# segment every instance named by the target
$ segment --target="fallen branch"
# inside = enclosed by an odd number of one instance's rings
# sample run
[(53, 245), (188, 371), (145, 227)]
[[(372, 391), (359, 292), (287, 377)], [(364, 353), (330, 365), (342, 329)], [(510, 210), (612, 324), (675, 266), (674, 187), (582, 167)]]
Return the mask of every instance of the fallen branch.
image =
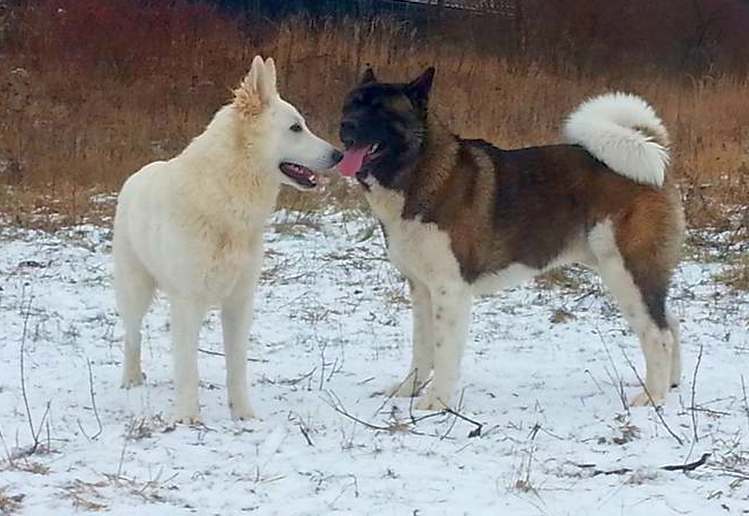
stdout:
[[(416, 396), (418, 393), (416, 389), (417, 385), (418, 379), (416, 375), (417, 371), (416, 370), (412, 370), (396, 387), (392, 389), (380, 406), (378, 407), (373, 416), (377, 416), (387, 403), (394, 398), (397, 393), (409, 379), (413, 378), (412, 383), (413, 383), (412, 398)], [(383, 390), (382, 394), (386, 393)]]
[(300, 432), (305, 439), (308, 445), (314, 447), (314, 444), (310, 437), (308, 429), (304, 423), (304, 421), (300, 415), (295, 415), (297, 416), (293, 418), (294, 414), (290, 413), (291, 419), (294, 420), (299, 428)]
[(369, 429), (384, 431), (392, 431), (392, 427), (372, 424), (357, 417), (347, 411), (342, 405), (341, 401), (330, 391), (328, 393), (332, 401), (324, 401), (338, 413), (345, 417)]
[(457, 418), (467, 422), (476, 426), (468, 434), (469, 438), (477, 437), (481, 436), (481, 433), (483, 428), (483, 424), (468, 417), (448, 407), (446, 407), (442, 412), (453, 415)]
[(692, 471), (705, 464), (707, 460), (711, 455), (710, 453), (704, 453), (701, 458), (696, 461), (689, 463), (685, 464), (673, 465), (668, 465), (660, 467), (660, 469), (668, 471)]
[[(457, 410), (448, 407), (419, 416), (414, 415), (413, 410), (413, 396), (410, 400), (409, 405), (409, 416), (407, 420), (402, 420), (397, 417), (394, 409), (391, 413), (391, 420), (387, 426), (371, 423), (360, 418), (352, 414), (345, 409), (340, 399), (331, 391), (326, 391), (330, 399), (324, 401), (337, 412), (347, 418), (363, 426), (372, 430), (392, 432), (402, 432), (407, 431), (417, 435), (425, 435), (415, 430), (416, 426), (419, 422), (437, 417), (454, 416), (453, 421), (446, 432), (439, 439), (444, 439), (448, 438), (457, 420), (460, 419), (469, 423), (475, 426), (468, 434), (468, 438), (479, 437), (483, 429), (484, 424), (477, 421), (463, 414)], [(375, 413), (376, 416), (381, 410), (384, 404), (379, 407)], [(462, 405), (463, 393), (461, 393), (459, 405)]]
[[(706, 464), (707, 460), (711, 455), (710, 453), (704, 453), (700, 459), (696, 461), (687, 464), (667, 465), (659, 467), (658, 469), (666, 471), (681, 471), (685, 472), (692, 471)], [(632, 468), (625, 467), (609, 470), (597, 469), (595, 464), (574, 464), (578, 467), (584, 469), (592, 469), (592, 476), (607, 475), (622, 475), (634, 472)]]
[[(225, 354), (220, 352), (205, 349), (201, 348), (198, 348), (198, 352), (213, 356), (225, 357)], [(266, 359), (261, 359), (257, 358), (247, 357), (247, 362), (254, 362), (265, 363), (269, 361)]]
[[(458, 419), (458, 415), (455, 415), (453, 418), (451, 423), (446, 431), (446, 432), (439, 438), (443, 440), (449, 437), (450, 434), (454, 428), (456, 424)], [(465, 390), (465, 388), (461, 390), (461, 391), (457, 406), (459, 410), (462, 407)]]
[(622, 475), (633, 472), (633, 470), (629, 468), (618, 468), (620, 469), (606, 470), (594, 470), (592, 476), (607, 475)]
[(300, 424), (299, 427), (300, 431), (304, 437), (308, 445), (314, 447), (314, 444), (311, 439), (309, 435), (308, 431), (303, 424)]

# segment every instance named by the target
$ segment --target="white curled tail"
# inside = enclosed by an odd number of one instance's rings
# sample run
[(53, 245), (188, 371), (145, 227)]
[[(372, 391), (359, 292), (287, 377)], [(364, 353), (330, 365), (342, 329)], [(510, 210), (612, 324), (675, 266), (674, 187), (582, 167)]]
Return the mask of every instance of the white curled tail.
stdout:
[(598, 96), (584, 102), (566, 119), (563, 129), (563, 136), (568, 143), (580, 145), (614, 171), (637, 182), (659, 186), (664, 183), (665, 171), (670, 159), (668, 148), (669, 141), (668, 134), (661, 120), (650, 105), (640, 97), (630, 94), (616, 92)]

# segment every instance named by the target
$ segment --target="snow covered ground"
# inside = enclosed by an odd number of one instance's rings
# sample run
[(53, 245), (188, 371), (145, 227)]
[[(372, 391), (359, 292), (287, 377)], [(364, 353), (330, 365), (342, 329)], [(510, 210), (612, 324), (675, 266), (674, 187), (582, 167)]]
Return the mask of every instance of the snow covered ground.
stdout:
[[(252, 333), (251, 396), (260, 420), (240, 424), (230, 421), (225, 394), (222, 356), (218, 318), (213, 314), (203, 328), (200, 362), (204, 427), (173, 426), (169, 421), (173, 392), (166, 302), (160, 299), (146, 320), (144, 357), (147, 385), (131, 391), (120, 390), (121, 330), (112, 299), (108, 228), (82, 226), (50, 234), (5, 229), (0, 236), (0, 509), (26, 514), (59, 514), (109, 511), (113, 514), (413, 514), (590, 515), (749, 514), (749, 296), (717, 287), (712, 278), (721, 265), (688, 261), (681, 266), (672, 292), (672, 305), (682, 321), (685, 369), (683, 385), (671, 395), (661, 417), (651, 408), (628, 409), (622, 400), (636, 393), (644, 361), (635, 341), (595, 277), (575, 271), (565, 284), (532, 284), (479, 300), (474, 311), (471, 341), (463, 365), (463, 393), (458, 415), (413, 413), (407, 400), (389, 400), (377, 391), (401, 378), (409, 361), (410, 312), (404, 282), (386, 260), (381, 236), (369, 217), (351, 213), (312, 217), (280, 212), (267, 232), (267, 254)], [(687, 472), (661, 467), (695, 462), (709, 452), (706, 462)], [(29, 418), (21, 386), (24, 381)]]

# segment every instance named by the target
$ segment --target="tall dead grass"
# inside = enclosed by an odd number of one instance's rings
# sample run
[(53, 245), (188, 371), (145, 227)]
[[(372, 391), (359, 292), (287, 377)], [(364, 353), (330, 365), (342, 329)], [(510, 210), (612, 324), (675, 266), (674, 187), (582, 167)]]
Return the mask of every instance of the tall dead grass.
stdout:
[[(180, 2), (135, 4), (133, 0), (79, 1), (46, 0), (13, 9), (0, 36), (0, 174), (0, 210), (24, 223), (41, 218), (30, 214), (57, 211), (67, 223), (93, 213), (92, 194), (116, 190), (126, 177), (147, 162), (175, 155), (208, 121), (213, 112), (229, 98), (229, 90), (242, 78), (255, 52), (274, 56), (279, 64), (281, 92), (305, 113), (312, 127), (335, 142), (341, 100), (366, 64), (371, 64), (382, 79), (402, 80), (413, 76), (427, 65), (435, 64), (438, 72), (433, 100), (436, 112), (459, 134), (485, 138), (507, 148), (556, 142), (561, 118), (587, 96), (611, 90), (633, 91), (653, 102), (673, 135), (673, 165), (671, 171), (680, 181), (692, 225), (722, 224), (727, 211), (749, 204), (749, 79), (723, 73), (701, 77), (633, 71), (614, 63), (599, 72), (561, 71), (542, 62), (497, 57), (456, 44), (427, 44), (404, 25), (383, 19), (364, 22), (293, 20), (277, 25), (252, 20), (243, 24), (203, 4)], [(337, 181), (327, 197), (285, 195), (283, 203), (304, 203), (306, 209), (335, 202), (346, 206), (358, 202), (358, 192)]]

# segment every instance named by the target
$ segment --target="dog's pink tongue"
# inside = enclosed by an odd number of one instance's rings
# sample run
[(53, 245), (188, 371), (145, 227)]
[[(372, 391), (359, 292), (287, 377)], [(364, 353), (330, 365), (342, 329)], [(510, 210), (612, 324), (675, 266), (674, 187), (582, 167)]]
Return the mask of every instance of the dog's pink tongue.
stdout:
[(342, 175), (349, 177), (353, 176), (361, 169), (364, 158), (369, 150), (370, 146), (363, 146), (363, 147), (348, 149), (344, 151), (344, 158), (338, 163), (338, 168)]

